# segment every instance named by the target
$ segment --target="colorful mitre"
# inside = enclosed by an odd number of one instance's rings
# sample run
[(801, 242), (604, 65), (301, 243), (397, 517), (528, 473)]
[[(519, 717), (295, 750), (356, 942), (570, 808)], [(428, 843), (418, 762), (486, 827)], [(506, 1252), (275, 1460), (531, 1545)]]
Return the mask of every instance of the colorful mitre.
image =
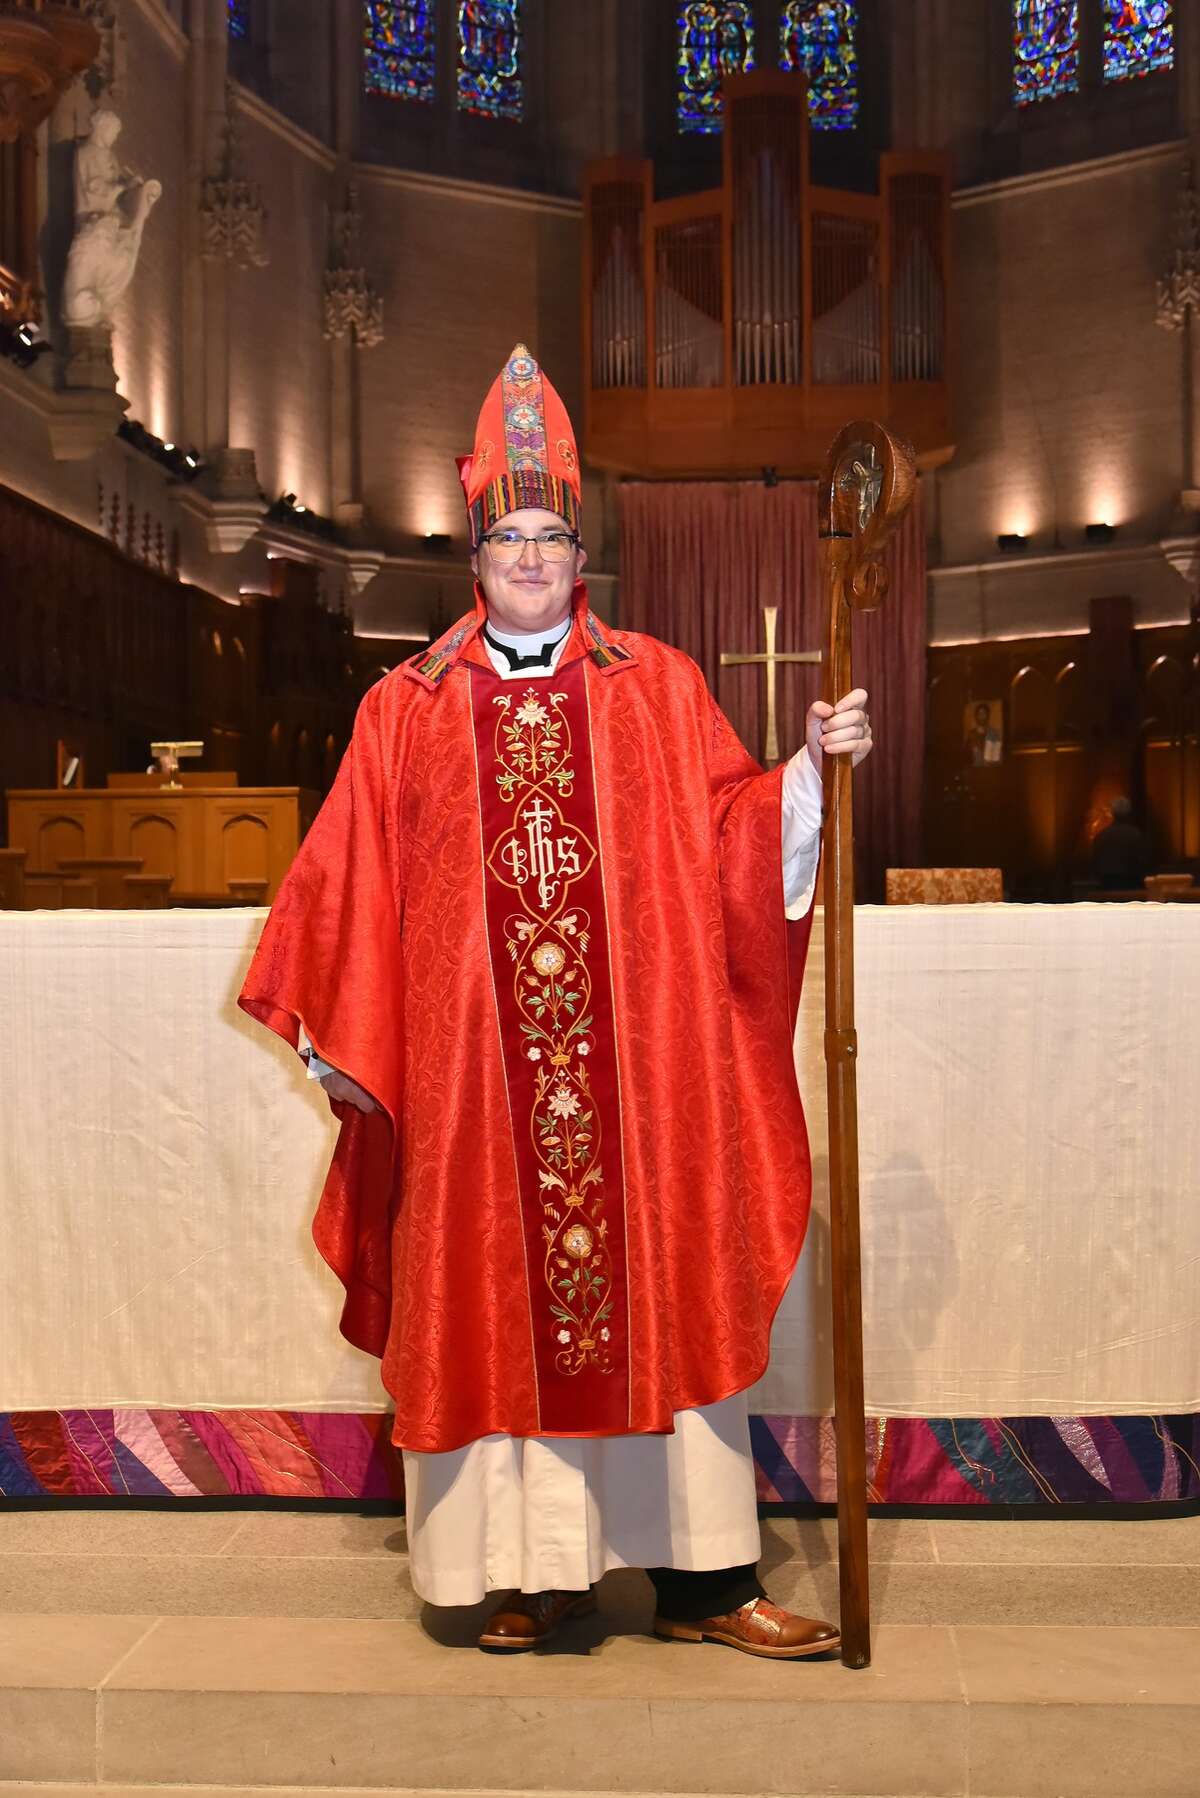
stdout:
[(523, 508), (545, 509), (561, 516), (575, 532), (580, 528), (581, 494), (578, 454), (571, 422), (560, 397), (524, 344), (517, 345), (489, 391), (478, 418), (473, 454), (456, 461), (466, 498), (473, 546), (498, 519)]

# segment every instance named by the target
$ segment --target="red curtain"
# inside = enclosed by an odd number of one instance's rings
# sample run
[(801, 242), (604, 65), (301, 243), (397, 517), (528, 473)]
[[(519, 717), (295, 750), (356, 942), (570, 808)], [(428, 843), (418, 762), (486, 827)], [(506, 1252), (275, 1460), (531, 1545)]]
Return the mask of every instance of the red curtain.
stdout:
[[(827, 626), (819, 556), (815, 483), (708, 482), (666, 483), (631, 482), (620, 485), (620, 624), (678, 646), (696, 661), (748, 749), (762, 758), (766, 685), (763, 666), (720, 667), (720, 653), (763, 652), (765, 606), (778, 605), (777, 651), (822, 650)], [(920, 821), (925, 725), (926, 571), (920, 494), (887, 553), (891, 588), (881, 609), (855, 617), (855, 679), (868, 690), (876, 749), (856, 777), (857, 896), (863, 901), (882, 901), (886, 867), (920, 865)], [(777, 711), (781, 753), (785, 758), (801, 746), (806, 706), (820, 694), (820, 668), (791, 664), (777, 670)]]

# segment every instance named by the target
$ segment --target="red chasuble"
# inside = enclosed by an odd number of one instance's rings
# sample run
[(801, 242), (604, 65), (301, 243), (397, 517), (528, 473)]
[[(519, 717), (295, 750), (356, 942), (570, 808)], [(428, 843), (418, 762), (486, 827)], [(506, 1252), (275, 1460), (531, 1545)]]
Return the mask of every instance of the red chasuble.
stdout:
[(649, 637), (602, 629), (578, 587), (572, 634), (553, 677), (500, 681), (478, 637), (484, 606), (367, 693), (336, 782), (277, 896), (239, 1003), (295, 1046), (302, 1023), (317, 1052), (377, 1098), (376, 1114), (336, 1104), (341, 1133), (313, 1226), (317, 1247), (346, 1287), (342, 1334), (377, 1357), (396, 1408), (393, 1441), (414, 1451), (448, 1451), (487, 1434), (597, 1436), (671, 1431), (674, 1411), (715, 1402), (751, 1385), (766, 1367), (770, 1326), (801, 1248), (810, 1200), (810, 1159), (791, 1050), (808, 926), (785, 921), (781, 861), (781, 770), (765, 775), (745, 752), (690, 659)]

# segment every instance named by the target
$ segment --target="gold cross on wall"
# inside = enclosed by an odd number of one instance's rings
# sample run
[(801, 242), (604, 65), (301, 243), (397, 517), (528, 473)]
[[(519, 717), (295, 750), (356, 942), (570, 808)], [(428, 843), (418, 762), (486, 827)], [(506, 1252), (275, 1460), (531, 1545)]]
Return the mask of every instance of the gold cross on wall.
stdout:
[(719, 661), (722, 666), (763, 664), (766, 672), (766, 718), (763, 762), (766, 767), (772, 767), (780, 761), (777, 725), (777, 690), (776, 669), (780, 663), (796, 663), (819, 664), (822, 660), (821, 652), (777, 652), (775, 648), (778, 607), (764, 607), (766, 653), (752, 654), (721, 653)]

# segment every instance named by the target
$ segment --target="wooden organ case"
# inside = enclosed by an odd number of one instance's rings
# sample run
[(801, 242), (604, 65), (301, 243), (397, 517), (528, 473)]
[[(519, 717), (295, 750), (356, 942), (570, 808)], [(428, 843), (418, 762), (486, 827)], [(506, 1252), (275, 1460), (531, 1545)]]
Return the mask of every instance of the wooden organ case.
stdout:
[(725, 80), (723, 178), (721, 189), (656, 201), (650, 162), (614, 158), (590, 165), (585, 178), (584, 296), (585, 454), (598, 467), (640, 476), (816, 475), (831, 440), (849, 416), (878, 416), (915, 447), (919, 468), (934, 468), (952, 455), (948, 376), (949, 172), (940, 154), (887, 152), (881, 157), (878, 194), (817, 187), (810, 181), (807, 88), (801, 76), (766, 71)]

